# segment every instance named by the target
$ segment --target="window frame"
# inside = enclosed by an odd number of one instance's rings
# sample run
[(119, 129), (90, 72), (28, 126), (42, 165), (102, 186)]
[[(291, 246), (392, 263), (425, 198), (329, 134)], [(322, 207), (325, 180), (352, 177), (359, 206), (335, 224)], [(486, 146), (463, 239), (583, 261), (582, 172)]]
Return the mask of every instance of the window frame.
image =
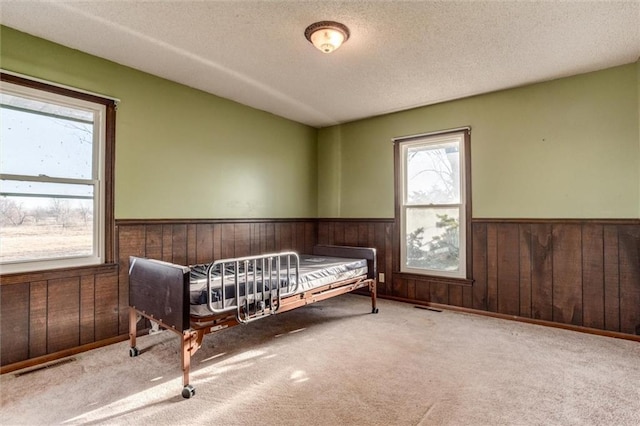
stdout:
[[(399, 275), (419, 279), (431, 279), (439, 281), (447, 281), (472, 283), (472, 248), (471, 227), (472, 215), (471, 192), (471, 179), (470, 126), (453, 129), (394, 138), (395, 217), (395, 227), (394, 244), (397, 261), (395, 269)], [(404, 154), (408, 146), (423, 145), (443, 143), (443, 139), (449, 138), (454, 135), (459, 135), (460, 139), (460, 166), (461, 180), (460, 204), (426, 205), (413, 205), (405, 203), (406, 189), (406, 164)], [(406, 265), (406, 212), (408, 208), (458, 208), (460, 213), (460, 253), (461, 271), (455, 272), (441, 271), (408, 267)]]
[(66, 269), (114, 263), (114, 242), (115, 228), (113, 194), (114, 190), (115, 128), (116, 100), (64, 86), (25, 77), (11, 73), (0, 71), (0, 80), (4, 86), (7, 82), (12, 87), (7, 87), (11, 93), (27, 97), (34, 97), (39, 100), (65, 104), (75, 107), (78, 103), (92, 105), (99, 111), (100, 129), (98, 153), (92, 157), (94, 162), (92, 179), (54, 178), (45, 178), (6, 174), (2, 177), (16, 180), (23, 179), (40, 182), (77, 183), (93, 185), (94, 213), (94, 234), (93, 253), (87, 256), (41, 259), (10, 262), (0, 265), (2, 275), (54, 269)]

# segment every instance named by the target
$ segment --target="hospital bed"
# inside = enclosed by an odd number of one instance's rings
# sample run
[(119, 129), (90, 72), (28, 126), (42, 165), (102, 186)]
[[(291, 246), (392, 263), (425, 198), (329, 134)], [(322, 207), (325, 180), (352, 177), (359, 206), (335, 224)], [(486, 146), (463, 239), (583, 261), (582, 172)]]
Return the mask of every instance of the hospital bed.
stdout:
[(183, 266), (157, 260), (137, 257), (130, 257), (129, 280), (129, 314), (130, 357), (138, 356), (140, 352), (136, 345), (137, 328), (138, 321), (143, 317), (150, 320), (154, 328), (163, 328), (181, 335), (183, 383), (182, 397), (189, 398), (196, 393), (189, 380), (191, 358), (201, 346), (204, 336), (240, 324), (245, 324), (362, 288), (369, 290), (372, 306), (372, 313), (377, 313), (376, 300), (376, 251), (372, 248), (319, 245), (308, 255), (300, 255), (294, 252), (283, 252), (219, 260), (206, 264)]

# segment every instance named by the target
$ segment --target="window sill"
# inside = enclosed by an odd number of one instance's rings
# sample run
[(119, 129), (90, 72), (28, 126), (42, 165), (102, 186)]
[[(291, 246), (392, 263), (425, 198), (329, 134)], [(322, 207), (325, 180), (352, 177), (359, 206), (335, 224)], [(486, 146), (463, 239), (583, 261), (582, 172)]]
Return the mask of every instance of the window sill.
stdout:
[(469, 286), (469, 287), (473, 286), (474, 279), (465, 278), (467, 279), (460, 278), (444, 277), (429, 275), (425, 275), (417, 274), (395, 271), (393, 276), (397, 276), (403, 279), (407, 279), (419, 281), (437, 282), (452, 285)]
[(1, 285), (5, 285), (47, 280), (61, 278), (89, 275), (106, 274), (118, 274), (118, 264), (112, 263), (105, 264), (57, 269), (34, 271), (1, 275)]

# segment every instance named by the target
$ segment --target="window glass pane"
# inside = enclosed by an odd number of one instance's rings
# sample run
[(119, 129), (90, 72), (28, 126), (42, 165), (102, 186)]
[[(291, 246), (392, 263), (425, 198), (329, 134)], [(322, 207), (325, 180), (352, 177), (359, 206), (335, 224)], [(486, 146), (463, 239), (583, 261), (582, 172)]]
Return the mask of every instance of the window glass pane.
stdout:
[(52, 177), (91, 179), (93, 166), (93, 112), (56, 105), (3, 94), (0, 112), (0, 173), (35, 176), (44, 175)]
[(413, 208), (409, 207), (406, 211), (406, 266), (410, 268), (450, 271), (459, 271), (460, 261), (459, 208)]
[(93, 255), (93, 200), (63, 198), (2, 196), (0, 200), (0, 238), (2, 242), (0, 246), (0, 262), (4, 262), (60, 258)]
[(448, 143), (434, 144), (406, 147), (406, 195), (407, 204), (460, 204), (460, 164), (459, 141)]

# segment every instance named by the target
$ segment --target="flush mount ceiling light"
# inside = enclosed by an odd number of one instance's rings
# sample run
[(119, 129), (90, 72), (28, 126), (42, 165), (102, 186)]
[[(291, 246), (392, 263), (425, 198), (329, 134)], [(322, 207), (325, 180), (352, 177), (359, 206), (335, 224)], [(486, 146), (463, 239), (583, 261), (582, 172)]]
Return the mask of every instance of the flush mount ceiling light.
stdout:
[(325, 53), (330, 53), (339, 48), (343, 43), (347, 41), (350, 35), (349, 29), (344, 25), (340, 23), (332, 21), (321, 21), (312, 24), (305, 29), (305, 36), (316, 48)]

